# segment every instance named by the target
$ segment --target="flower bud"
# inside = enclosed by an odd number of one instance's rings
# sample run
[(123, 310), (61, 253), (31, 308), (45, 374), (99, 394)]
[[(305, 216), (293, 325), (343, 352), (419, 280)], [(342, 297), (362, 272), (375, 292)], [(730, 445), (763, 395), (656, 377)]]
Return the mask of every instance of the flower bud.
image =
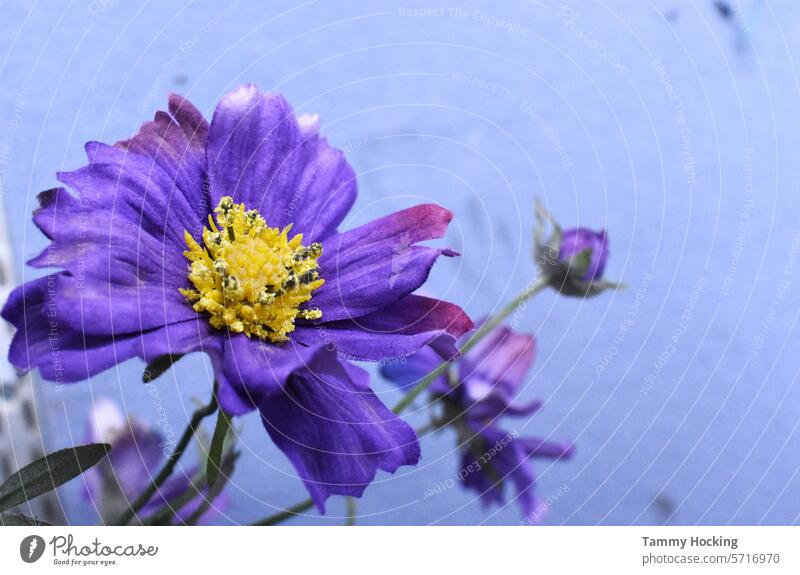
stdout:
[(577, 228), (563, 232), (560, 243), (558, 253), (559, 261), (569, 266), (569, 274), (583, 281), (588, 282), (599, 280), (602, 276), (608, 255), (608, 241), (605, 231), (595, 232), (586, 228)]
[[(548, 284), (563, 295), (579, 297), (586, 297), (596, 295), (607, 289), (617, 289), (623, 285), (603, 280), (603, 275), (609, 251), (608, 246), (608, 237), (605, 231), (595, 232), (586, 228), (576, 228), (563, 231), (541, 204), (537, 204), (537, 214), (538, 226), (534, 229), (535, 251), (535, 258), (541, 274), (547, 278)], [(545, 232), (548, 227), (551, 235), (545, 240)]]

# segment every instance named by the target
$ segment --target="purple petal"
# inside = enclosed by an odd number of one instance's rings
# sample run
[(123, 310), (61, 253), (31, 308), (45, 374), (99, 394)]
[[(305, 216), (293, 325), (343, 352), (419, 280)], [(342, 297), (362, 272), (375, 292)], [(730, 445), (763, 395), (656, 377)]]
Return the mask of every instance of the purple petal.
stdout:
[(480, 429), (476, 427), (477, 436), (472, 445), (477, 446), (463, 454), (462, 462), (465, 488), (476, 491), (485, 505), (493, 503), (501, 503), (505, 500), (504, 489), (506, 481), (511, 480), (517, 489), (516, 500), (522, 508), (524, 516), (529, 516), (536, 508), (536, 504), (533, 489), (535, 477), (525, 455), (518, 442), (511, 434), (494, 427), (485, 427)]
[(235, 415), (243, 414), (253, 410), (268, 395), (280, 394), (290, 374), (307, 366), (316, 355), (324, 352), (324, 347), (300, 345), (293, 341), (278, 345), (240, 334), (230, 335), (226, 334), (222, 336), (224, 343), (223, 353), (220, 359), (211, 358), (218, 364), (214, 366), (219, 378), (219, 401), (225, 411)]
[(205, 153), (209, 127), (202, 115), (189, 100), (175, 94), (170, 94), (168, 106), (169, 113), (160, 111), (156, 113), (154, 120), (143, 125), (138, 134), (129, 140), (118, 142), (115, 146), (132, 153), (146, 156), (154, 161), (163, 171), (171, 176), (179, 193), (172, 198), (174, 207), (196, 212), (198, 208), (196, 201), (204, 187), (205, 175)]
[(520, 442), (524, 453), (529, 457), (540, 457), (553, 459), (570, 458), (574, 453), (574, 444), (571, 442), (560, 442), (544, 440), (539, 438), (532, 438), (520, 438)]
[(240, 87), (223, 97), (216, 109), (211, 124), (207, 157), (209, 168), (212, 201), (214, 205), (225, 195), (231, 195), (236, 202), (243, 202), (248, 209), (258, 209), (271, 227), (281, 227), (293, 223), (293, 232), (304, 233), (306, 242), (326, 237), (333, 233), (352, 206), (357, 194), (355, 176), (341, 151), (332, 148), (318, 135), (316, 118), (303, 116), (301, 124), (286, 100), (280, 95), (260, 92), (253, 84)]
[(506, 455), (501, 454), (497, 459), (498, 467), (501, 473), (512, 481), (517, 491), (516, 501), (522, 509), (523, 517), (532, 524), (540, 523), (544, 518), (548, 507), (542, 504), (534, 492), (536, 477), (533, 470), (533, 464), (530, 460), (531, 457), (543, 457), (556, 460), (571, 457), (573, 451), (572, 444), (563, 442), (551, 442), (533, 438), (516, 438), (506, 451)]
[(198, 316), (175, 287), (143, 283), (137, 287), (114, 283), (108, 284), (95, 281), (79, 281), (75, 277), (64, 274), (49, 276), (54, 278), (48, 296), (50, 308), (62, 323), (88, 336), (125, 336), (129, 334), (136, 334), (170, 324), (192, 320), (206, 322), (205, 318)]
[(515, 332), (508, 327), (500, 326), (487, 335), (464, 356), (459, 367), (459, 378), (463, 385), (465, 407), (469, 406), (470, 412), (474, 417), (495, 417), (501, 414), (525, 415), (539, 409), (539, 401), (516, 407), (511, 405), (516, 398), (524, 382), (525, 377), (533, 362), (535, 351), (535, 340), (532, 335)]
[(414, 245), (422, 241), (442, 237), (453, 214), (440, 206), (427, 204), (400, 211), (334, 237), (323, 244), (324, 250), (320, 261), (320, 273), (327, 283), (314, 293), (312, 304), (322, 310), (324, 322), (361, 317), (386, 306), (410, 294), (425, 282), (432, 266), (439, 255), (453, 256), (458, 254), (448, 249), (436, 249)]
[(425, 346), (430, 346), (444, 358), (449, 359), (459, 354), (454, 344), (461, 336), (472, 328), (472, 322), (460, 307), (440, 300), (414, 295), (409, 295), (375, 312), (354, 319), (321, 323), (315, 328), (308, 327), (298, 328), (297, 339), (309, 344), (321, 344), (323, 337), (334, 346), (340, 355), (349, 359), (370, 361), (395, 362), (405, 358)]
[[(91, 210), (108, 211), (142, 228), (131, 240), (138, 243), (140, 236), (147, 234), (168, 245), (163, 257), (180, 262), (185, 248), (184, 229), (199, 238), (209, 210), (202, 180), (197, 182), (197, 188), (182, 190), (177, 187), (178, 174), (168, 172), (153, 158), (132, 153), (120, 148), (96, 142), (91, 142), (85, 145), (90, 164), (72, 172), (61, 172), (57, 174), (58, 180), (78, 191), (84, 213)], [(120, 221), (115, 218), (104, 227), (108, 228)]]
[(205, 321), (194, 319), (120, 337), (89, 335), (65, 322), (51, 300), (53, 287), (64, 274), (55, 274), (26, 283), (14, 290), (2, 310), (2, 317), (17, 328), (9, 350), (9, 360), (16, 368), (26, 371), (38, 368), (43, 378), (59, 382), (71, 382), (80, 381), (133, 357), (139, 357), (148, 361), (165, 354), (183, 354), (195, 351), (214, 351), (218, 340), (210, 333), (212, 328)]
[(34, 213), (34, 222), (52, 243), (27, 263), (34, 267), (60, 268), (71, 272), (76, 277), (116, 283), (128, 286), (143, 284), (165, 284), (177, 287), (186, 284), (186, 265), (182, 255), (172, 246), (167, 248), (161, 240), (143, 231), (137, 222), (132, 221), (120, 212), (109, 211), (110, 204), (101, 205), (73, 197), (64, 188), (55, 188), (38, 194), (40, 206)]
[(161, 445), (165, 439), (160, 434), (144, 426), (132, 422), (130, 429), (126, 427), (126, 432), (114, 441), (108, 457), (116, 480), (127, 498), (132, 501), (151, 483), (164, 457), (163, 449)]
[(472, 469), (464, 479), (465, 488), (476, 490), (485, 504), (504, 502), (503, 486), (506, 481), (510, 481), (515, 486), (517, 493), (515, 500), (522, 508), (523, 516), (532, 522), (537, 522), (541, 517), (541, 508), (535, 495), (534, 490), (536, 479), (530, 459), (533, 455), (557, 459), (571, 456), (572, 448), (570, 444), (544, 441), (538, 439), (516, 437), (494, 426), (478, 426), (473, 424), (472, 428), (481, 440), (478, 444), (480, 453), (465, 452), (462, 460), (463, 474)]
[[(513, 394), (518, 392), (533, 362), (535, 353), (535, 339), (532, 335), (515, 332), (509, 328), (501, 325), (478, 342), (464, 357), (461, 364), (460, 375), (467, 388), (469, 397), (474, 400), (480, 400), (490, 393), (497, 385), (501, 386), (500, 391), (507, 394)], [(489, 383), (489, 389), (484, 388), (483, 383)], [(470, 383), (470, 379), (475, 379), (474, 385)]]
[(476, 420), (493, 420), (502, 416), (513, 417), (521, 417), (528, 416), (540, 410), (543, 403), (539, 400), (532, 400), (523, 404), (510, 404), (509, 400), (495, 395), (490, 396), (478, 402), (474, 402), (462, 396), (460, 401), (463, 403), (468, 411), (469, 417)]
[(468, 450), (464, 450), (461, 455), (458, 476), (460, 478), (465, 489), (474, 491), (478, 494), (484, 507), (487, 507), (492, 504), (502, 504), (504, 500), (503, 482), (497, 480), (501, 477), (495, 473), (488, 471), (486, 466), (480, 463), (480, 459), (481, 453), (472, 453)]
[[(407, 392), (424, 377), (439, 366), (442, 361), (441, 356), (432, 349), (425, 347), (407, 358), (400, 358), (399, 361), (385, 362), (381, 363), (380, 371), (382, 376), (389, 380), (402, 390)], [(440, 376), (431, 386), (432, 391), (446, 392), (448, 388), (446, 376)]]
[(378, 470), (394, 473), (401, 465), (416, 465), (420, 456), (420, 450), (414, 430), (389, 410), (370, 390), (368, 374), (355, 366), (339, 364), (331, 354), (318, 355), (307, 370), (295, 374), (288, 382), (283, 393), (267, 397), (260, 405), (263, 422), (272, 439), (291, 461), (319, 509), (324, 512), (326, 499), (331, 495), (361, 496), (368, 484), (373, 481)]
[(532, 466), (521, 457), (513, 446), (506, 455), (502, 455), (496, 458), (497, 466), (500, 472), (514, 484), (517, 493), (514, 501), (521, 507), (523, 518), (535, 519), (540, 506), (534, 490), (536, 479)]
[(47, 294), (51, 314), (58, 317), (59, 322), (87, 335), (122, 336), (160, 327), (166, 324), (194, 319), (197, 315), (179, 292), (178, 287), (186, 283), (186, 262), (178, 263), (174, 257), (165, 258), (165, 246), (161, 241), (141, 232), (139, 226), (116, 214), (103, 210), (86, 210), (86, 205), (59, 188), (40, 194), (41, 208), (34, 213), (34, 221), (54, 242), (29, 263), (36, 267), (64, 268), (70, 274), (54, 274)]

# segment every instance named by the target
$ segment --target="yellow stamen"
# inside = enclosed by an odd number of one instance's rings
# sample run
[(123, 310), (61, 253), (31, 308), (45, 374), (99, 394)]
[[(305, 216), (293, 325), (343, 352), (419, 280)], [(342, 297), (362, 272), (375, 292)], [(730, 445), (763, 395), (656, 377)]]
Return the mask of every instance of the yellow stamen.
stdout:
[(255, 210), (246, 211), (243, 204), (235, 204), (230, 196), (221, 199), (215, 211), (216, 221), (209, 214), (209, 227), (203, 229), (203, 247), (188, 232), (184, 232), (188, 250), (183, 253), (190, 262), (188, 278), (195, 288), (179, 289), (197, 312), (208, 312), (212, 327), (253, 336), (276, 343), (288, 340), (288, 334), (295, 330), (295, 318), (311, 320), (322, 318), (322, 311), (314, 308), (299, 309), (312, 298), (312, 292), (325, 283), (319, 276), (317, 259), (322, 255), (322, 246), (316, 242), (304, 247), (301, 233), (289, 238), (291, 224), (282, 229), (268, 227), (263, 217)]

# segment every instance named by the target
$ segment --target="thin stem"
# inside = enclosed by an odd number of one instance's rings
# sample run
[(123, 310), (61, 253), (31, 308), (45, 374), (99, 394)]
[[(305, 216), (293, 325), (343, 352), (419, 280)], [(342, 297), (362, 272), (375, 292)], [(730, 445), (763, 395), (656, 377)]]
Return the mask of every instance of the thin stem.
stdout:
[(127, 525), (141, 508), (148, 502), (172, 473), (178, 461), (186, 450), (198, 427), (202, 420), (216, 411), (218, 407), (215, 385), (215, 393), (209, 403), (195, 411), (190, 421), (176, 445), (175, 449), (151, 484), (139, 495), (114, 523), (116, 525)]
[(257, 526), (269, 526), (276, 525), (311, 508), (315, 504), (311, 498), (301, 502), (286, 510), (267, 517), (250, 525)]
[[(499, 312), (485, 321), (481, 326), (464, 344), (459, 350), (462, 355), (470, 350), (483, 338), (530, 298), (548, 285), (550, 279), (545, 275), (533, 283), (524, 290)], [(419, 381), (395, 406), (393, 410), (395, 414), (400, 414), (439, 377), (447, 371), (452, 363), (445, 361)]]
[(346, 504), (347, 516), (345, 524), (347, 526), (353, 526), (356, 524), (357, 506), (357, 500), (353, 497), (346, 497)]

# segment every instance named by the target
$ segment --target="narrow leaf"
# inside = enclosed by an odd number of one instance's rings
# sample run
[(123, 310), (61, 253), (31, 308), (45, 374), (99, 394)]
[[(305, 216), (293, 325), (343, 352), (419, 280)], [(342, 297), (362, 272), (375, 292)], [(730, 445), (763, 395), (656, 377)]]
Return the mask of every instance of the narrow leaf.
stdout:
[(222, 456), (225, 439), (230, 428), (230, 420), (228, 415), (220, 408), (210, 448), (207, 463), (207, 484), (210, 488), (216, 483), (221, 465)]
[(143, 374), (143, 383), (150, 383), (162, 375), (176, 362), (184, 355), (182, 354), (169, 354), (167, 355), (159, 356), (149, 363), (147, 365)]
[(0, 513), (0, 526), (50, 526), (50, 524), (21, 514), (9, 513)]
[(4, 511), (50, 491), (76, 477), (97, 463), (105, 457), (111, 446), (107, 444), (90, 444), (62, 450), (52, 453), (22, 468), (14, 474), (0, 486), (0, 512)]

